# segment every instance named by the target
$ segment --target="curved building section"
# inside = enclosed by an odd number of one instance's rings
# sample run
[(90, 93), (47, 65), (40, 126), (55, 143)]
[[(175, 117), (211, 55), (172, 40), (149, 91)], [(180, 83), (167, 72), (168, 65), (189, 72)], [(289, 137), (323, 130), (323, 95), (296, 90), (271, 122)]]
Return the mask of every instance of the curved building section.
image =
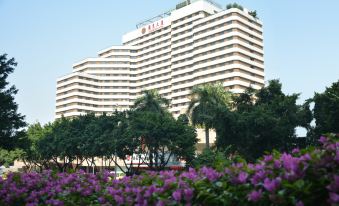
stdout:
[(250, 86), (259, 90), (264, 84), (264, 68), (263, 35), (262, 23), (250, 15), (246, 9), (240, 10), (236, 8), (226, 9), (209, 0), (198, 0), (196, 1), (185, 1), (177, 5), (176, 9), (167, 12), (137, 25), (137, 29), (126, 34), (122, 38), (122, 45), (108, 48), (99, 52), (97, 58), (86, 59), (73, 65), (73, 73), (57, 79), (56, 118), (63, 116), (70, 117), (93, 112), (99, 115), (104, 112), (109, 113), (115, 110), (126, 110), (132, 105), (135, 99), (141, 95), (143, 90), (156, 89), (164, 97), (171, 101), (170, 110), (175, 116), (186, 111), (189, 101), (190, 92), (193, 86), (208, 83), (214, 83), (221, 82), (226, 89), (236, 93), (240, 93)]

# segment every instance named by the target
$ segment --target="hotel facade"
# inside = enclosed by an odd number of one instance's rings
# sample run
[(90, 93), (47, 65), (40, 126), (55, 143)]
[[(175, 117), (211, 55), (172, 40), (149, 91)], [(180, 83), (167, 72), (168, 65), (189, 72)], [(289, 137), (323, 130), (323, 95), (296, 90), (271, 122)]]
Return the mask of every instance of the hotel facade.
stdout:
[(264, 86), (263, 30), (261, 22), (249, 14), (249, 10), (234, 8), (227, 9), (209, 0), (198, 0), (194, 1), (185, 1), (177, 5), (175, 9), (138, 24), (136, 29), (122, 36), (122, 46), (113, 46), (98, 52), (98, 57), (85, 59), (73, 65), (73, 72), (57, 79), (56, 102), (56, 112), (55, 118), (66, 117), (72, 117), (92, 112), (96, 114), (109, 113), (115, 110), (125, 110), (131, 107), (136, 98), (140, 97), (144, 90), (156, 89), (162, 96), (170, 100), (170, 110), (175, 117), (185, 112), (190, 100), (190, 92), (193, 86), (208, 83), (222, 83), (227, 90), (236, 93), (241, 93), (248, 87), (259, 89)]

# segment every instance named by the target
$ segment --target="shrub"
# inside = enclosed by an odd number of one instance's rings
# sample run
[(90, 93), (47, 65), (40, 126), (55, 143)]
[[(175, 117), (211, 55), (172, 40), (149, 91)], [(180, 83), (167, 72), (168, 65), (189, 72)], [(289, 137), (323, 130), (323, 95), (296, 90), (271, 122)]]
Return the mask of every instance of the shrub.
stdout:
[(203, 167), (210, 167), (218, 171), (222, 171), (227, 167), (231, 165), (233, 161), (241, 161), (239, 162), (245, 161), (244, 159), (233, 150), (231, 146), (226, 147), (223, 151), (222, 149), (217, 150), (216, 148), (205, 148), (202, 153), (197, 156), (192, 162), (191, 166), (194, 168), (199, 169)]
[(250, 11), (247, 13), (256, 19), (259, 19), (257, 14), (256, 10), (252, 11)]
[(226, 9), (237, 8), (241, 10), (243, 10), (243, 7), (240, 5), (236, 3), (232, 3), (234, 4), (228, 4), (226, 7)]
[(338, 137), (320, 137), (321, 146), (300, 150), (295, 148), (291, 154), (274, 152), (262, 157), (254, 164), (238, 161), (233, 162), (222, 171), (206, 167), (198, 169), (190, 169), (184, 172), (167, 171), (155, 172), (150, 171), (141, 175), (137, 175), (114, 181), (112, 174), (105, 172), (94, 175), (82, 172), (72, 173), (54, 173), (47, 171), (40, 173), (10, 173), (6, 179), (0, 179), (0, 205), (115, 205), (299, 205), (337, 205), (339, 201), (339, 146)]

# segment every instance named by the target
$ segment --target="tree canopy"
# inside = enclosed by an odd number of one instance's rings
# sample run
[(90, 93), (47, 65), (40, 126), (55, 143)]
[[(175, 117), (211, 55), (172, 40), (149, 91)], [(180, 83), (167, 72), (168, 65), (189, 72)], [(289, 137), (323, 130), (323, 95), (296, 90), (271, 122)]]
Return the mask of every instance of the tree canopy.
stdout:
[(145, 90), (144, 92), (143, 90), (143, 95), (135, 100), (133, 107), (133, 109), (141, 111), (147, 111), (164, 113), (169, 104), (169, 100), (160, 96), (160, 94), (155, 90)]
[(206, 84), (198, 86), (192, 88), (191, 95), (191, 100), (186, 113), (190, 116), (191, 121), (194, 126), (201, 126), (205, 127), (205, 131), (206, 145), (207, 149), (209, 146), (209, 129), (213, 128), (215, 122), (215, 118), (220, 109), (226, 108), (230, 106), (231, 100), (231, 94), (225, 90), (222, 84)]
[(171, 114), (167, 113), (163, 115), (158, 113), (150, 112), (136, 112), (131, 115), (131, 119), (129, 131), (131, 131), (132, 137), (140, 137), (141, 145), (141, 152), (149, 161), (144, 161), (148, 166), (149, 168), (157, 170), (164, 169), (167, 164), (173, 156), (188, 161), (193, 159), (195, 151), (195, 145), (197, 141), (195, 129), (179, 120), (175, 120)]
[(27, 124), (24, 121), (24, 116), (17, 112), (18, 106), (15, 101), (14, 96), (18, 91), (14, 85), (10, 86), (7, 80), (8, 76), (13, 72), (17, 64), (14, 59), (15, 58), (8, 59), (6, 54), (0, 56), (0, 144), (3, 149), (13, 149), (16, 145), (19, 135), (19, 130)]
[[(24, 116), (17, 112), (18, 106), (14, 98), (18, 91), (14, 85), (10, 86), (7, 80), (8, 76), (12, 73), (17, 65), (14, 58), (7, 59), (7, 54), (2, 54), (4, 55), (0, 55), (0, 149), (0, 153), (8, 155), (0, 155), (0, 164), (4, 164), (11, 163), (18, 156), (15, 154), (18, 154), (17, 149), (23, 146), (22, 138), (24, 133), (21, 129), (26, 125), (24, 120)], [(15, 153), (10, 154), (12, 150)], [(14, 158), (6, 158), (10, 156)]]
[(277, 80), (270, 80), (268, 86), (256, 92), (250, 88), (244, 93), (234, 97), (234, 102), (235, 110), (231, 111), (226, 109), (218, 115), (216, 119), (217, 141), (217, 146), (223, 148), (232, 145), (234, 149), (238, 151), (248, 159), (254, 159), (261, 155), (266, 151), (270, 151), (274, 149), (285, 151), (294, 146), (297, 141), (295, 130), (296, 126), (308, 126), (312, 119), (308, 106), (302, 105), (297, 105), (298, 94), (287, 95), (282, 92), (281, 83)]
[(314, 97), (309, 101), (314, 103), (313, 113), (315, 121), (315, 126), (312, 132), (313, 136), (317, 137), (325, 133), (339, 133), (339, 80), (334, 83), (329, 87), (322, 93), (315, 93)]
[[(39, 124), (33, 124), (28, 129), (27, 135), (30, 143), (26, 150), (24, 161), (29, 167), (36, 166), (39, 168), (48, 168), (55, 164), (60, 171), (71, 169), (77, 169), (84, 161), (89, 166), (96, 166), (96, 161), (99, 157), (104, 161), (114, 162), (121, 170), (127, 174), (132, 174), (136, 173), (141, 165), (147, 165), (149, 169), (160, 170), (165, 168), (171, 159), (182, 159), (190, 162), (194, 157), (195, 152), (196, 136), (195, 129), (182, 119), (176, 120), (167, 110), (162, 104), (162, 100), (155, 92), (147, 93), (136, 102), (134, 109), (128, 111), (114, 112), (110, 115), (95, 116), (94, 114), (89, 114), (69, 119), (63, 117), (49, 124), (42, 126)], [(131, 158), (136, 156), (139, 157), (139, 162), (132, 161)]]

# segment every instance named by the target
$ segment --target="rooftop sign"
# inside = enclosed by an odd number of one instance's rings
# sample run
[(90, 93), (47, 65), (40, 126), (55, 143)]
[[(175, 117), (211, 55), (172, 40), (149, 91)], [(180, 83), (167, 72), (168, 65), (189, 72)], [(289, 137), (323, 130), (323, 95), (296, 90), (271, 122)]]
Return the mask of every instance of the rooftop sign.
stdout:
[(147, 25), (142, 28), (141, 27), (141, 32), (143, 35), (146, 34), (153, 32), (160, 29), (164, 27), (164, 20), (162, 20), (164, 19), (160, 20), (156, 22), (150, 23), (152, 24)]

